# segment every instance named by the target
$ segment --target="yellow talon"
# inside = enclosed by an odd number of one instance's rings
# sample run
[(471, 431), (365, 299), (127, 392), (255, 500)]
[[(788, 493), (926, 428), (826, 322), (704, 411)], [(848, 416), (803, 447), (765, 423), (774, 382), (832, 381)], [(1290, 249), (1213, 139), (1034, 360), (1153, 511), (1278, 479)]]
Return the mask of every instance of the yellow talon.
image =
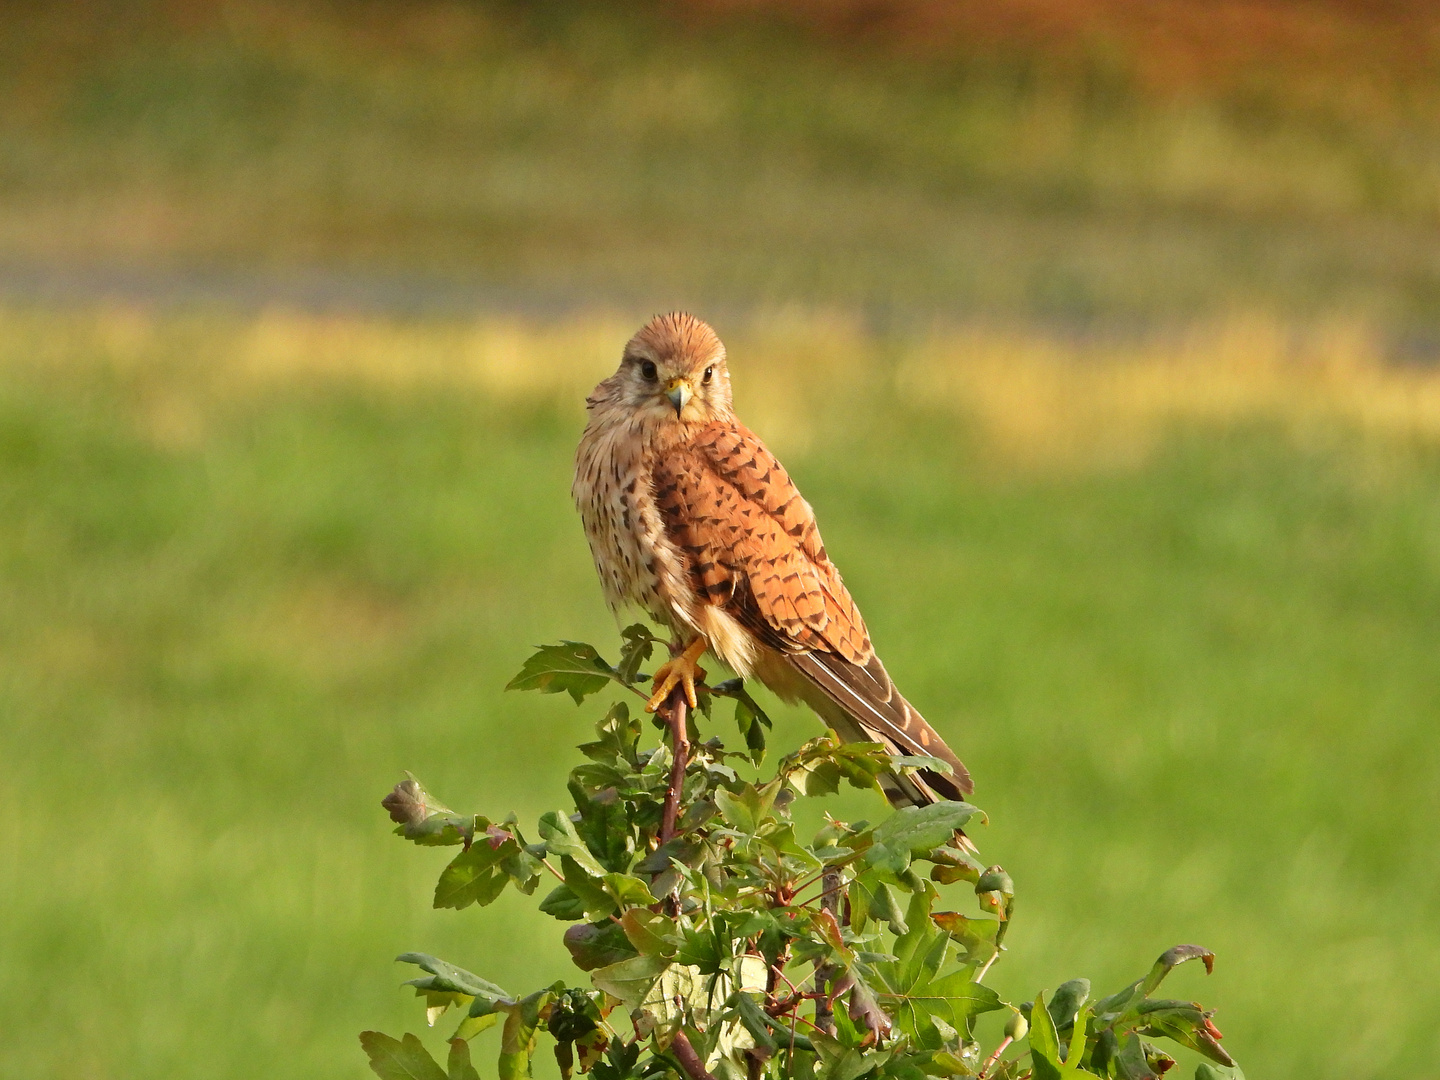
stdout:
[(682, 685), (687, 702), (692, 709), (697, 707), (695, 684), (704, 680), (706, 673), (697, 663), (706, 648), (706, 640), (698, 637), (680, 655), (661, 665), (653, 675), (654, 691), (646, 705), (646, 712), (654, 713), (662, 707), (676, 685)]

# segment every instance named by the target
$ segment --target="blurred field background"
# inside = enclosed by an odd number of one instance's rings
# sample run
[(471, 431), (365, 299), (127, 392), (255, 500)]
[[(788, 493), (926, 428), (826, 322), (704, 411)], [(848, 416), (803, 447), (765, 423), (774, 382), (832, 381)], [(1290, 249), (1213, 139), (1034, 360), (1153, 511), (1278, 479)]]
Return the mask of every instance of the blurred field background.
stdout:
[[(355, 1033), (424, 1026), (392, 956), (421, 948), (518, 988), (568, 971), (555, 924), (508, 897), (483, 913), (428, 910), (442, 856), (391, 838), (377, 800), (409, 768), (456, 808), (534, 815), (563, 804), (567, 754), (593, 717), (563, 702), (501, 693), (533, 642), (613, 636), (567, 494), (583, 397), (648, 313), (683, 305), (711, 317), (729, 344), (741, 411), (795, 473), (897, 679), (965, 756), (993, 822), (977, 839), (1017, 880), (1020, 919), (994, 984), (1014, 996), (1082, 974), (1111, 990), (1180, 940), (1217, 950), (1216, 975), (1176, 974), (1175, 993), (1204, 999), (1251, 1078), (1425, 1077), (1439, 1072), (1440, 815), (1440, 17), (1419, 2), (1090, 0), (581, 3), (8, 3), (0, 4), (0, 766), (11, 808), (0, 827), (0, 1075), (96, 1078), (367, 1076)], [(779, 709), (778, 746), (815, 731), (809, 717)]]

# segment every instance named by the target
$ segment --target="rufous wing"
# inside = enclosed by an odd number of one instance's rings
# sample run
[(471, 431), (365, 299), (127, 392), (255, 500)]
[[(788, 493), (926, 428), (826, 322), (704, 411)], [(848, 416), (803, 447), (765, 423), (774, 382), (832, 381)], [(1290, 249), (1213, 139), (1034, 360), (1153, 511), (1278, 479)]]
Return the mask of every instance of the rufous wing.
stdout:
[(911, 802), (960, 797), (972, 790), (969, 775), (954, 753), (899, 693), (874, 651), (859, 611), (825, 551), (812, 511), (778, 461), (755, 435), (740, 424), (705, 425), (689, 443), (667, 453), (654, 469), (654, 494), (669, 537), (687, 557), (691, 583), (699, 599), (722, 608), (758, 639), (758, 643), (781, 654), (797, 673), (824, 696), (811, 702), (841, 735), (852, 741), (880, 741), (897, 754), (925, 754), (948, 762), (954, 771), (950, 776), (928, 771), (919, 786), (897, 776), (889, 779), (913, 790), (889, 791), (893, 799)]

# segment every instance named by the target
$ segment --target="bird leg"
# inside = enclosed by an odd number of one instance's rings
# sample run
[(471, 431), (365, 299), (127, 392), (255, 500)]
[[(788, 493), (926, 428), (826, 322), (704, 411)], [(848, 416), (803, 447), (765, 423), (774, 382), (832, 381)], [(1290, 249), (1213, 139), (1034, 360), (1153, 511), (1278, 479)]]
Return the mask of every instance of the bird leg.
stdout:
[(698, 707), (695, 686), (697, 681), (703, 682), (706, 672), (697, 665), (706, 648), (706, 640), (702, 637), (696, 637), (682, 653), (659, 667), (653, 677), (654, 690), (646, 706), (646, 712), (655, 713), (663, 706), (671, 691), (678, 685), (682, 687), (686, 702), (692, 709)]

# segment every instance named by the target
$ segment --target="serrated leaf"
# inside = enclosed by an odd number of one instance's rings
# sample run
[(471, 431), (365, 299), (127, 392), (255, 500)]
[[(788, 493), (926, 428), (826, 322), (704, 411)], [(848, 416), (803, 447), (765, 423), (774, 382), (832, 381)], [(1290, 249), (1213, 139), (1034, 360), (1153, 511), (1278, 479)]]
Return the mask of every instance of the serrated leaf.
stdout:
[(648, 907), (659, 901), (651, 892), (646, 882), (635, 876), (617, 873), (605, 874), (603, 881), (604, 889), (615, 901), (619, 909), (623, 910), (632, 906)]
[(770, 1028), (770, 1020), (758, 1000), (752, 995), (737, 991), (730, 996), (726, 1003), (726, 1007), (735, 1009), (742, 1024), (753, 1039), (756, 1046), (773, 1052), (778, 1047)]
[(675, 956), (676, 963), (695, 967), (705, 974), (712, 975), (719, 972), (725, 953), (716, 931), (708, 929), (704, 930), (686, 929), (683, 933), (683, 941)]
[(957, 971), (936, 979), (918, 982), (908, 991), (897, 994), (885, 993), (881, 995), (881, 1002), (897, 1011), (901, 1007), (914, 1008), (941, 1019), (953, 1027), (960, 1028), (968, 1017), (999, 1010), (1005, 1006), (993, 989), (985, 985), (972, 982), (965, 971)]
[(400, 782), (381, 802), (392, 820), (402, 825), (419, 823), (434, 814), (449, 815), (454, 813), (429, 794), (415, 777), (408, 775), (406, 780)]
[(658, 640), (644, 624), (636, 623), (625, 628), (621, 634), (623, 641), (620, 658), (615, 670), (620, 681), (631, 686), (636, 682), (640, 666), (648, 661)]
[(618, 681), (617, 673), (601, 658), (592, 645), (563, 640), (557, 644), (542, 646), (526, 661), (521, 670), (506, 686), (506, 690), (537, 690), (543, 693), (569, 693), (578, 706), (588, 696), (597, 692), (612, 680)]
[(744, 739), (752, 761), (757, 766), (763, 762), (766, 750), (765, 729), (773, 727), (771, 719), (743, 687), (743, 679), (725, 680), (711, 689), (715, 695), (729, 697), (735, 700), (735, 721), (741, 735)]
[(626, 870), (630, 864), (633, 844), (627, 808), (616, 787), (612, 786), (590, 793), (572, 777), (568, 785), (576, 806), (579, 820), (573, 822), (577, 835), (602, 866), (610, 870)]
[(367, 1055), (371, 1069), (383, 1080), (448, 1080), (446, 1073), (434, 1060), (417, 1037), (407, 1032), (400, 1041), (377, 1031), (366, 1031), (359, 1034), (360, 1042)]
[(937, 912), (932, 915), (932, 920), (956, 942), (964, 951), (962, 963), (977, 963), (989, 958), (995, 951), (994, 943), (1000, 924), (997, 920), (971, 918), (957, 912)]
[(442, 872), (436, 886), (432, 906), (437, 909), (449, 908), (462, 909), (472, 904), (487, 905), (497, 897), (512, 878), (496, 865), (507, 857), (520, 853), (519, 845), (511, 838), (493, 846), (490, 841), (482, 837), (454, 859)]
[(484, 820), (457, 814), (437, 800), (411, 775), (399, 784), (380, 802), (397, 824), (396, 833), (422, 846), (445, 846), (463, 844), (475, 834), (477, 824)]
[(727, 824), (741, 833), (754, 834), (771, 812), (778, 789), (768, 784), (759, 789), (748, 783), (741, 786), (739, 792), (732, 792), (722, 788), (715, 791), (713, 797), (720, 812)]
[(631, 767), (636, 766), (636, 746), (642, 730), (641, 720), (631, 716), (627, 702), (620, 701), (614, 704), (596, 725), (597, 740), (580, 746), (581, 751), (597, 762), (622, 763)]
[(561, 858), (561, 871), (564, 882), (582, 906), (584, 917), (589, 921), (595, 922), (607, 917), (617, 910), (616, 900), (606, 889), (603, 879), (596, 879), (580, 868), (576, 862), (567, 855)]

